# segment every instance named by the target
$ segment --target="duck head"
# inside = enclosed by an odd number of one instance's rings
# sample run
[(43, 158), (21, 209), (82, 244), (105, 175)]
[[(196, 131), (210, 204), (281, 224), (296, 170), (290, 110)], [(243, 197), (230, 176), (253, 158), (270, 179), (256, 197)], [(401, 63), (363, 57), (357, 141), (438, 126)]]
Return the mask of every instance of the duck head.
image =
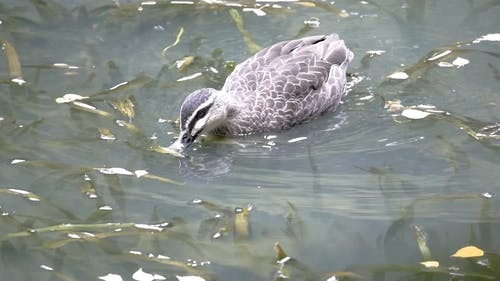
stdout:
[(188, 95), (184, 101), (180, 109), (180, 133), (177, 139), (169, 148), (178, 152), (182, 152), (193, 144), (196, 139), (203, 133), (208, 133), (222, 125), (227, 116), (227, 107), (221, 98), (220, 91), (210, 88), (204, 88), (195, 91)]

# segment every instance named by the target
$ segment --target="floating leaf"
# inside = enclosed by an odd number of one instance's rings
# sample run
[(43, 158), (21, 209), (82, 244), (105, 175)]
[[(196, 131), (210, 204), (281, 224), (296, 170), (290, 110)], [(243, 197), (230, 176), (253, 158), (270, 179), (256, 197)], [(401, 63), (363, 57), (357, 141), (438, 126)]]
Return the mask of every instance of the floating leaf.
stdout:
[(316, 7), (316, 4), (312, 2), (300, 1), (298, 2), (294, 2), (294, 4), (306, 7)]
[(260, 16), (265, 16), (266, 14), (266, 12), (261, 9), (255, 8), (243, 8), (242, 12), (253, 12), (255, 15)]
[(304, 24), (309, 27), (314, 28), (318, 28), (320, 26), (320, 22), (319, 18), (313, 17), (310, 18), (306, 20), (304, 20)]
[(308, 138), (306, 137), (299, 137), (295, 138), (288, 140), (288, 143), (293, 143), (305, 140)]
[(482, 36), (478, 38), (471, 42), (476, 43), (478, 43), (482, 41), (492, 41), (490, 42), (498, 41), (496, 42), (500, 41), (500, 33), (495, 33), (493, 34), (489, 34)]
[(109, 273), (109, 274), (102, 276), (97, 277), (101, 280), (108, 281), (123, 281), (122, 277), (120, 275), (114, 274)]
[(66, 94), (62, 97), (59, 97), (55, 99), (56, 103), (67, 103), (75, 101), (83, 100), (88, 98), (87, 96), (83, 96), (76, 94)]
[(469, 62), (470, 61), (466, 59), (461, 57), (458, 57), (454, 60), (453, 60), (452, 64), (458, 67), (459, 68), (468, 64)]
[(22, 78), (14, 78), (10, 80), (12, 81), (10, 82), (16, 83), (14, 84), (22, 85), (26, 83), (26, 81)]
[(40, 268), (41, 268), (48, 271), (53, 271), (54, 269), (53, 268), (46, 265), (41, 265)]
[(166, 57), (167, 50), (175, 46), (179, 43), (182, 36), (184, 32), (184, 28), (182, 27), (181, 26), (174, 42), (163, 49), (162, 54), (163, 57)]
[(378, 56), (380, 56), (386, 52), (385, 50), (370, 50), (368, 51), (365, 52), (371, 57)]
[(438, 66), (441, 67), (447, 67), (450, 68), (448, 67), (453, 67), (455, 66), (451, 63), (443, 61), (442, 61), (438, 63)]
[(409, 76), (406, 72), (399, 71), (401, 72), (395, 72), (388, 76), (387, 77), (387, 78), (399, 80), (404, 80), (410, 77)]
[(437, 261), (426, 261), (419, 263), (422, 264), (424, 267), (429, 268), (435, 268), (439, 267), (439, 262)]
[(143, 176), (149, 174), (149, 172), (145, 170), (137, 170), (135, 171), (134, 172), (134, 173), (136, 176), (138, 178)]
[(415, 109), (411, 108), (410, 108), (403, 110), (404, 111), (400, 114), (403, 116), (410, 119), (421, 119), (425, 118), (430, 115), (431, 115), (431, 113)]
[(481, 249), (474, 246), (468, 246), (460, 249), (451, 256), (453, 257), (466, 258), (477, 257), (481, 257), (484, 255), (484, 251)]
[(141, 229), (155, 231), (163, 231), (164, 227), (156, 225), (140, 224), (135, 224), (134, 227)]
[(390, 112), (403, 110), (405, 107), (402, 105), (400, 100), (396, 100), (392, 101), (387, 101), (384, 106), (387, 110), (388, 111)]
[(36, 202), (41, 201), (41, 197), (31, 192), (25, 190), (13, 188), (9, 188), (7, 189), (0, 189), (0, 193), (7, 193), (17, 195), (19, 195), (29, 200), (30, 201), (34, 201)]
[(447, 56), (448, 55), (452, 53), (452, 51), (448, 49), (446, 50), (437, 52), (437, 53), (432, 54), (430, 58), (427, 59), (427, 61), (432, 61), (440, 59)]
[(204, 73), (200, 72), (198, 72), (196, 73), (182, 77), (177, 79), (177, 82), (180, 82), (188, 80), (194, 79), (202, 75)]
[(187, 66), (191, 65), (195, 59), (195, 57), (193, 56), (187, 56), (181, 59), (182, 60), (177, 60), (175, 63), (176, 66), (179, 71), (180, 71), (184, 70)]
[(152, 274), (145, 272), (144, 272), (142, 268), (139, 268), (132, 276), (133, 279), (139, 281), (145, 281), (162, 280), (166, 280), (166, 278), (164, 276), (156, 274)]
[(339, 280), (336, 275), (333, 275), (326, 280), (327, 281), (338, 281)]
[(98, 130), (100, 134), (100, 139), (105, 140), (115, 140), (116, 138), (111, 132), (108, 128), (98, 128)]
[(114, 174), (123, 175), (136, 175), (132, 172), (122, 168), (117, 167), (115, 168), (96, 168), (94, 169), (103, 174), (114, 175)]
[(167, 147), (165, 147), (157, 145), (150, 148), (152, 151), (164, 154), (169, 154), (176, 157), (182, 158), (186, 157), (184, 155), (174, 150)]

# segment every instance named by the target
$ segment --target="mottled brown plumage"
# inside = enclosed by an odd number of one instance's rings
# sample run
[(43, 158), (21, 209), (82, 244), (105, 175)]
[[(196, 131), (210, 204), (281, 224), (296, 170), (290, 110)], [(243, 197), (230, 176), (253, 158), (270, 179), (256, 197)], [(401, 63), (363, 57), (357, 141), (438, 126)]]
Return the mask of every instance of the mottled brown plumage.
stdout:
[(352, 53), (335, 33), (327, 36), (314, 36), (278, 43), (262, 50), (240, 64), (235, 69), (227, 78), (223, 88), (219, 91), (212, 89), (200, 89), (190, 94), (184, 101), (180, 111), (181, 119), (181, 136), (171, 147), (177, 150), (182, 150), (191, 144), (200, 133), (236, 135), (287, 129), (299, 124), (316, 118), (328, 110), (335, 110), (345, 93), (346, 70), (353, 57)]

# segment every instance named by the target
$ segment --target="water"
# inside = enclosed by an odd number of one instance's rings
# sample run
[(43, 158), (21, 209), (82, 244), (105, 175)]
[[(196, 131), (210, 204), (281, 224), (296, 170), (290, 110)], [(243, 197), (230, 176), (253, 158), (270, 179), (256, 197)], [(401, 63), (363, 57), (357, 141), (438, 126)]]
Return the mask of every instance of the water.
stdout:
[[(0, 274), (3, 280), (95, 280), (117, 274), (124, 280), (177, 280), (181, 276), (200, 276), (207, 280), (280, 280), (286, 276), (294, 280), (326, 280), (334, 275), (340, 279), (389, 280), (452, 280), (492, 280), (500, 276), (498, 233), (500, 229), (498, 122), (499, 118), (498, 1), (384, 1), (287, 2), (269, 3), (264, 16), (225, 4), (178, 4), (166, 2), (155, 5), (93, 1), (8, 1), (0, 5), (0, 37), (5, 52), (0, 57), (0, 210)], [(243, 27), (255, 43), (261, 46), (300, 36), (338, 32), (356, 56), (350, 69), (361, 81), (355, 84), (339, 110), (315, 121), (284, 132), (231, 139), (211, 140), (196, 144), (185, 160), (150, 150), (153, 145), (169, 146), (177, 132), (175, 125), (161, 120), (176, 120), (182, 98), (197, 87), (221, 87), (233, 64), (252, 55), (228, 10), (235, 9), (243, 18)], [(398, 100), (405, 106), (424, 104), (449, 112), (414, 121), (401, 116), (401, 111), (388, 112), (385, 103)], [(82, 110), (54, 100), (69, 93), (92, 97), (82, 101), (104, 112)], [(449, 257), (457, 250), (471, 244), (484, 250), (487, 255), (466, 260)], [(121, 114), (113, 105), (131, 102), (134, 115)], [(386, 77), (399, 70), (408, 73), (408, 80), (393, 80)], [(192, 63), (178, 70), (174, 62), (194, 55)], [(428, 260), (440, 261), (440, 268), (426, 269), (419, 263)], [(277, 262), (284, 255), (272, 247), (277, 241), (292, 260)], [(162, 55), (162, 49), (174, 43), (182, 26), (181, 40)], [(321, 22), (316, 28), (303, 25), (309, 19)], [(428, 59), (447, 50), (452, 53), (433, 61)], [(104, 167), (125, 169), (112, 176)], [(17, 54), (22, 74), (15, 66), (12, 48)], [(487, 34), (493, 35), (475, 44), (470, 42)], [(120, 126), (115, 120), (130, 122), (134, 127)], [(200, 71), (199, 78), (178, 81)], [(248, 219), (234, 209), (248, 210)], [(267, 5), (248, 1), (247, 7)], [(157, 276), (140, 276), (140, 270)], [(369, 51), (382, 51), (370, 57)]]

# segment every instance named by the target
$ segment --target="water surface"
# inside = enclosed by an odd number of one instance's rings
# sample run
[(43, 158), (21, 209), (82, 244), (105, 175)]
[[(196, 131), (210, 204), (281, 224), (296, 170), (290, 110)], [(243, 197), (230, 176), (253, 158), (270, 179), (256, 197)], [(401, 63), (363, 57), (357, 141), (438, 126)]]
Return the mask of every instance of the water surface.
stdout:
[[(0, 64), (0, 273), (3, 280), (122, 280), (156, 280), (180, 280), (182, 276), (198, 276), (207, 280), (327, 280), (333, 276), (342, 280), (451, 280), (493, 280), (500, 276), (499, 125), (499, 1), (490, 1), (248, 1), (194, 1), (137, 2), (133, 1), (10, 1), (0, 4), (0, 38), (3, 48)], [(338, 111), (287, 131), (229, 139), (206, 140), (196, 144), (185, 159), (154, 151), (154, 147), (170, 145), (178, 132), (174, 121), (185, 95), (199, 87), (221, 87), (233, 66), (251, 55), (255, 48), (296, 37), (337, 32), (356, 55), (349, 72), (354, 73), (351, 90)], [(465, 259), (449, 257), (460, 248), (472, 245), (487, 252), (482, 256)], [(418, 120), (401, 116), (403, 109), (388, 105), (399, 104), (433, 114)], [(74, 103), (59, 99), (68, 93), (90, 98)], [(427, 268), (420, 263), (431, 260), (440, 262), (438, 267)], [(406, 74), (406, 79), (389, 79), (393, 73)], [(284, 253), (273, 246), (280, 244)]]

